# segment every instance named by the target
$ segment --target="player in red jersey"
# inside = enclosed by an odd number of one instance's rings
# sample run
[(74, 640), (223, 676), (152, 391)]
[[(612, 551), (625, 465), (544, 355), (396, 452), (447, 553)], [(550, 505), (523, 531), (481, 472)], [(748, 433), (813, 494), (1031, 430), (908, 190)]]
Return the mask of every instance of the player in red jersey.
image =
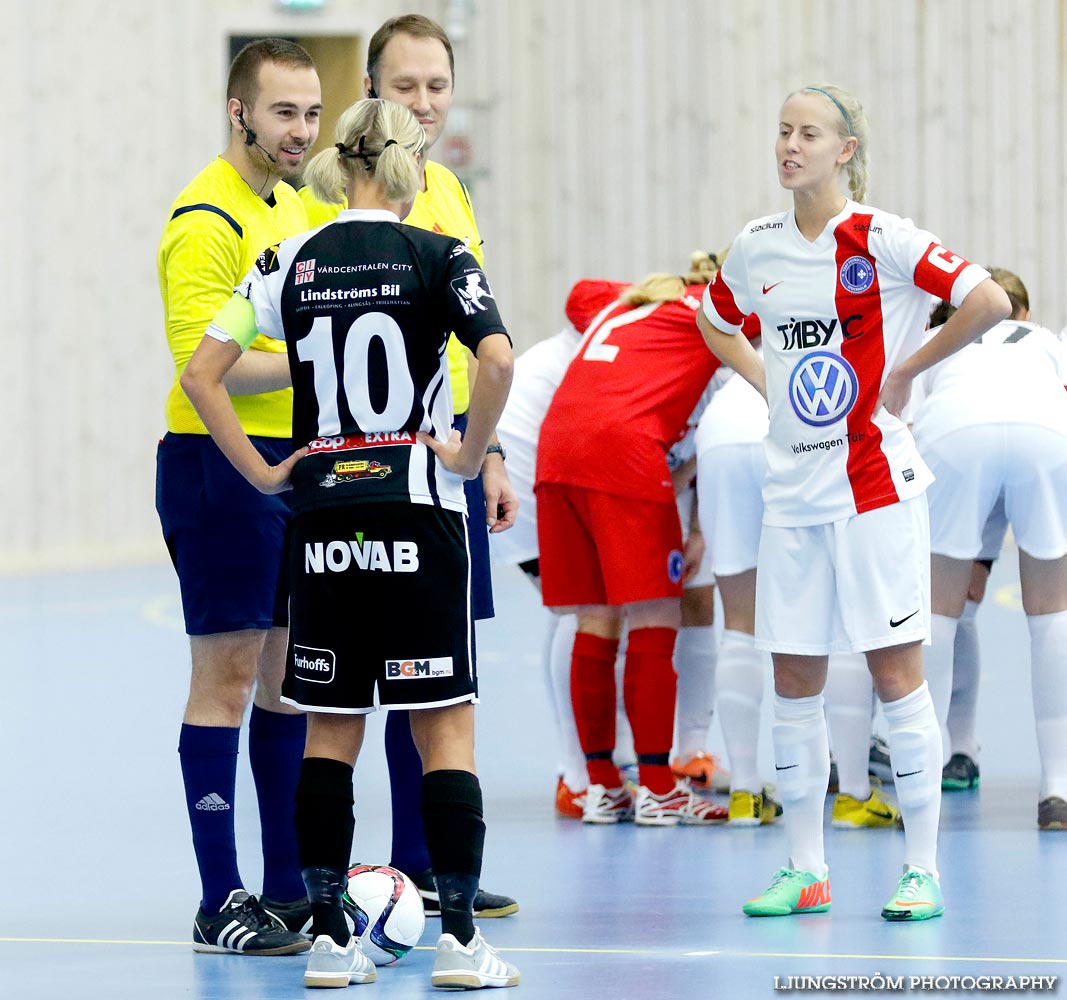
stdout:
[[(944, 908), (936, 867), (936, 841), (940, 807), (941, 739), (932, 702), (923, 677), (920, 644), (928, 638), (930, 542), (925, 490), (932, 478), (900, 416), (914, 377), (972, 340), (1010, 312), (1008, 298), (982, 270), (903, 218), (858, 204), (866, 194), (868, 122), (859, 101), (829, 84), (795, 91), (782, 105), (775, 151), (780, 184), (793, 194), (793, 210), (749, 222), (734, 242), (726, 263), (705, 295), (699, 323), (711, 349), (763, 393), (770, 408), (764, 514), (756, 581), (756, 642), (773, 653), (775, 680), (775, 764), (789, 844), (789, 860), (765, 892), (744, 904), (746, 914), (761, 916), (828, 910), (831, 898), (822, 842), (823, 804), (829, 765), (822, 693), (831, 651), (863, 652), (885, 710), (897, 794), (906, 830), (905, 873), (881, 915), (889, 920), (911, 920), (939, 916)], [(922, 343), (932, 295), (951, 300), (959, 308), (935, 338)], [(764, 359), (736, 334), (749, 314), (757, 313), (763, 333)], [(847, 175), (852, 198), (845, 197), (840, 182)]]
[[(699, 565), (703, 542), (698, 530), (684, 545), (666, 453), (686, 428), (687, 420), (719, 364), (702, 341), (694, 321), (705, 276), (655, 274), (633, 287), (611, 282), (579, 282), (567, 304), (600, 305), (542, 423), (537, 465), (538, 531), (544, 604), (555, 609), (577, 610), (579, 623), (572, 656), (571, 691), (590, 782), (582, 819), (599, 824), (633, 818), (641, 825), (697, 824), (725, 819), (725, 812), (693, 796), (686, 782), (674, 780), (669, 764), (674, 722), (676, 679), (672, 659), (679, 619), (683, 579)], [(615, 658), (624, 617), (629, 630), (623, 688), (639, 766), (639, 785), (635, 804), (611, 758), (615, 742)]]

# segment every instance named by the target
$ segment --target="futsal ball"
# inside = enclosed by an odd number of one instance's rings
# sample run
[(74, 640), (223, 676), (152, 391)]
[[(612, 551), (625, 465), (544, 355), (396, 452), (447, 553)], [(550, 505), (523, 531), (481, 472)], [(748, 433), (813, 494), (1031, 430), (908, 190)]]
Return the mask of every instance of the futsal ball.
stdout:
[(382, 865), (357, 865), (348, 870), (348, 885), (343, 898), (354, 912), (356, 926), (352, 932), (361, 938), (364, 953), (378, 966), (391, 964), (407, 953), (419, 940), (425, 927), (425, 915), (421, 895), (409, 877), (397, 869)]

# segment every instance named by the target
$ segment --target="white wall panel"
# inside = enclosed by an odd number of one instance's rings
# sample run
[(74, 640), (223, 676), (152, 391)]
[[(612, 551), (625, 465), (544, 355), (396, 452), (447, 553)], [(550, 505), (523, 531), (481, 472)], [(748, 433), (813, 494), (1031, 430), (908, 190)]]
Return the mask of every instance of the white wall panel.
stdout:
[[(453, 32), (458, 67), (456, 103), (449, 132), (469, 131), (474, 159), (463, 172), (471, 184), (494, 288), (519, 349), (558, 330), (569, 285), (583, 275), (635, 280), (650, 270), (681, 270), (691, 249), (723, 247), (747, 219), (788, 205), (774, 178), (773, 147), (777, 109), (789, 90), (817, 81), (837, 81), (862, 97), (872, 122), (872, 203), (911, 217), (975, 260), (1015, 268), (1030, 286), (1035, 318), (1058, 330), (1067, 320), (1067, 175), (1067, 0), (439, 0), (403, 5), (441, 18)], [(41, 0), (14, 6), (0, 44), (0, 71), (16, 128), (5, 157), (2, 280), (7, 364), (0, 374), (0, 404), (10, 440), (0, 535), (0, 567), (46, 566), (164, 555), (153, 508), (154, 446), (163, 429), (163, 400), (171, 377), (155, 274), (155, 253), (168, 205), (187, 180), (223, 146), (225, 125), (222, 98), (229, 34), (364, 34), (402, 6), (383, 0), (328, 0), (322, 13), (285, 14), (270, 0), (187, 0), (180, 4)]]

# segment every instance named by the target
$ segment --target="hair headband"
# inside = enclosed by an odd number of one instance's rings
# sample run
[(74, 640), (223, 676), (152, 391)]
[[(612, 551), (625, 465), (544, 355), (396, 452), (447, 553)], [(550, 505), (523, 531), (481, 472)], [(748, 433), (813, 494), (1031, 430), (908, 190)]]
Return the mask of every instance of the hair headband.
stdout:
[(819, 87), (810, 86), (803, 89), (805, 90), (818, 92), (829, 98), (837, 108), (846, 124), (849, 136), (854, 136), (852, 125), (850, 118), (841, 102), (831, 92)]

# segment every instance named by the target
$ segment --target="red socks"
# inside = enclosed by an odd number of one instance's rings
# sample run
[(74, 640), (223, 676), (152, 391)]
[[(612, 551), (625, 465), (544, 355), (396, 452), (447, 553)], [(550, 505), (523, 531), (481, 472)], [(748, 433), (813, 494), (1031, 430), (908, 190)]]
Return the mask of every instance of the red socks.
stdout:
[(672, 662), (677, 630), (664, 627), (631, 630), (628, 636), (624, 680), (624, 700), (634, 737), (635, 750), (638, 756), (640, 783), (658, 796), (672, 791), (675, 782), (668, 763), (673, 737), (677, 676)]
[(609, 788), (619, 787), (622, 783), (620, 775), (611, 758), (615, 742), (616, 703), (615, 668), (618, 640), (608, 639), (579, 631), (575, 637), (572, 655), (571, 676), (571, 696), (580, 743), (587, 758), (587, 769), (590, 782)]

